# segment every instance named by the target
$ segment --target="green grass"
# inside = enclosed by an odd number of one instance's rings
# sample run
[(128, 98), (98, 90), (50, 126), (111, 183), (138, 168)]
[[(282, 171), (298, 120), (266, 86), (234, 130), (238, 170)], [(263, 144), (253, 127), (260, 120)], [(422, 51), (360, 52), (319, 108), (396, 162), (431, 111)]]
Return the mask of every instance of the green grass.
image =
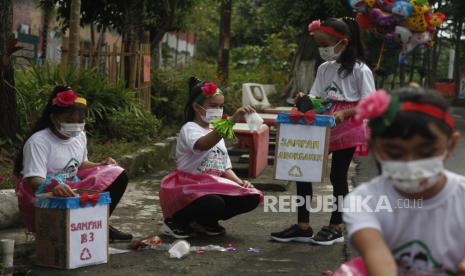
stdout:
[(0, 190), (3, 189), (10, 189), (15, 188), (16, 184), (16, 178), (12, 176), (13, 165), (8, 163), (9, 164), (2, 164), (4, 163), (0, 164)]

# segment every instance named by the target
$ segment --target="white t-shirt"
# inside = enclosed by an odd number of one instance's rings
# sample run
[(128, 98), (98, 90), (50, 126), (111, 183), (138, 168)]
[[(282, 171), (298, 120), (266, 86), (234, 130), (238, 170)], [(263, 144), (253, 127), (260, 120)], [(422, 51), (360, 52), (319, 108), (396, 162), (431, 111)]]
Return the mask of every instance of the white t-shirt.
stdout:
[(337, 101), (356, 102), (368, 95), (371, 92), (375, 90), (375, 85), (373, 75), (367, 64), (356, 62), (353, 69), (352, 73), (343, 78), (339, 75), (338, 70), (341, 66), (341, 64), (334, 61), (329, 61), (321, 64), (318, 68), (316, 77), (309, 94), (320, 98), (329, 99)]
[(37, 176), (43, 178), (60, 175), (65, 179), (70, 179), (76, 176), (78, 169), (83, 161), (87, 161), (87, 142), (85, 133), (83, 131), (79, 136), (65, 140), (59, 138), (48, 128), (37, 132), (30, 137), (26, 142), (23, 149), (23, 167), (22, 174), (24, 178)]
[[(427, 200), (409, 200), (399, 194), (388, 180), (380, 175), (369, 182), (361, 185), (352, 191), (344, 200), (344, 219), (349, 237), (361, 229), (372, 228), (380, 231), (386, 243), (391, 250), (397, 263), (400, 275), (445, 275), (446, 270), (454, 272), (460, 262), (465, 261), (465, 177), (446, 171), (447, 181), (445, 187), (435, 196)], [(368, 196), (372, 196), (367, 203), (368, 209), (360, 206), (360, 199), (365, 200)], [(387, 211), (387, 202), (389, 202), (392, 212)], [(370, 212), (366, 210), (376, 211), (378, 205), (378, 212)]]
[(187, 122), (181, 129), (178, 137), (176, 149), (177, 168), (180, 170), (191, 173), (203, 173), (221, 176), (224, 172), (232, 167), (230, 159), (223, 139), (210, 149), (206, 151), (195, 150), (194, 146), (198, 139), (206, 135), (212, 130), (206, 129), (194, 122)]

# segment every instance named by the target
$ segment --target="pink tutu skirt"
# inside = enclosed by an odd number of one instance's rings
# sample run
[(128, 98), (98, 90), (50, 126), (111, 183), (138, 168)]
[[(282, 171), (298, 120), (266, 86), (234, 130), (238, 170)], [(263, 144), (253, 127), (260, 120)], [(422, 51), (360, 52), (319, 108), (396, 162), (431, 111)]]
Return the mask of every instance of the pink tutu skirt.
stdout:
[[(96, 191), (100, 192), (106, 190), (124, 170), (121, 166), (110, 165), (100, 166), (79, 170), (77, 174), (78, 178), (82, 180), (78, 182), (68, 183), (72, 189), (83, 189)], [(17, 184), (16, 189), (16, 194), (18, 198), (18, 205), (24, 223), (30, 232), (34, 232), (35, 228), (35, 208), (34, 204), (35, 200), (35, 193), (25, 181), (21, 178)]]
[[(356, 147), (355, 156), (362, 156), (367, 155), (367, 148), (368, 129), (366, 123), (367, 122), (355, 120), (354, 116), (345, 120), (331, 129), (330, 146), (330, 150), (331, 152), (349, 148)], [(335, 112), (352, 108), (356, 106), (358, 102), (333, 102), (332, 108), (322, 114), (327, 115), (333, 115)]]
[(177, 170), (162, 178), (159, 195), (162, 211), (165, 218), (171, 218), (173, 214), (187, 206), (197, 199), (203, 196), (213, 194), (220, 195), (235, 196), (258, 195), (260, 196), (260, 201), (263, 201), (263, 196), (262, 192), (254, 188), (245, 188), (230, 180), (222, 177), (206, 174), (193, 174)]

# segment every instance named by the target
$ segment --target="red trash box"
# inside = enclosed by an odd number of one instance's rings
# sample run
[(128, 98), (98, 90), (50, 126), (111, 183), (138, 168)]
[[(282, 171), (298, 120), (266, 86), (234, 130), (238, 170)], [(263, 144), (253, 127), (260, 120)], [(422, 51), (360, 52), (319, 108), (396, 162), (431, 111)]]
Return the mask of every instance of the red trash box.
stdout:
[(266, 125), (262, 125), (261, 129), (254, 131), (249, 130), (248, 125), (243, 123), (239, 123), (234, 125), (234, 132), (236, 136), (239, 140), (241, 148), (246, 147), (249, 149), (249, 177), (254, 178), (261, 174), (268, 164), (269, 142), (269, 127)]

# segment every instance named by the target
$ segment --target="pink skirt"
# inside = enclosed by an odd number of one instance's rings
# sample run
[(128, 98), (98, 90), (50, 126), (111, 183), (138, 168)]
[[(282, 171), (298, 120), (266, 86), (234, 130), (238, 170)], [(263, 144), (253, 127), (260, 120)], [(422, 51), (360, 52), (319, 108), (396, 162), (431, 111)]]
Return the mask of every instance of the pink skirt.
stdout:
[[(82, 180), (78, 182), (68, 183), (72, 189), (77, 189), (76, 188), (96, 191), (101, 192), (108, 188), (124, 170), (121, 166), (110, 165), (100, 166), (79, 170), (77, 176)], [(35, 232), (35, 208), (34, 204), (35, 200), (35, 193), (25, 181), (21, 178), (17, 184), (16, 189), (16, 194), (18, 198), (18, 204), (22, 219), (28, 230), (31, 232)]]
[(262, 192), (254, 188), (245, 188), (230, 180), (222, 177), (205, 174), (193, 174), (177, 170), (162, 178), (159, 195), (162, 211), (165, 218), (171, 218), (173, 214), (187, 206), (197, 199), (203, 196), (213, 194), (220, 195), (235, 196), (258, 195), (260, 196), (260, 201), (263, 202), (263, 196)]
[[(367, 155), (367, 145), (368, 131), (366, 123), (367, 122), (355, 120), (354, 116), (345, 120), (331, 129), (330, 146), (330, 150), (331, 152), (349, 148), (356, 147), (356, 150), (354, 156), (362, 156)], [(333, 115), (335, 112), (352, 108), (356, 106), (358, 102), (333, 102), (332, 108), (325, 112), (324, 115)]]

